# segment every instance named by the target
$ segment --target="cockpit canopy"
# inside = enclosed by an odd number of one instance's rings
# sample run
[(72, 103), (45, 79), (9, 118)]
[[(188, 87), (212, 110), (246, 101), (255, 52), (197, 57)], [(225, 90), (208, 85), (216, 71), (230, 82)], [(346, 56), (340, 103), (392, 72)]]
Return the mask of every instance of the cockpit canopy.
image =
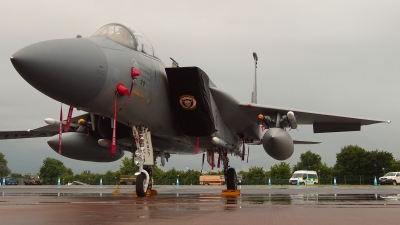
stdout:
[(142, 33), (141, 31), (134, 27), (130, 25), (123, 24), (117, 23), (112, 23), (104, 26), (94, 33), (92, 36), (103, 36), (108, 38), (116, 42), (134, 50), (141, 52), (154, 57), (159, 58), (155, 52), (150, 42)]

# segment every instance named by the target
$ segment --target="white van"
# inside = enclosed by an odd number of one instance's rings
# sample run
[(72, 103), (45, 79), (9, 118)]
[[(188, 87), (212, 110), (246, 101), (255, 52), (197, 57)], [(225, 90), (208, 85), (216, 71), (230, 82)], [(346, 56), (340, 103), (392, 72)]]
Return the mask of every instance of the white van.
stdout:
[(289, 184), (297, 184), (298, 181), (299, 183), (300, 184), (308, 185), (311, 184), (318, 184), (318, 176), (316, 171), (313, 171), (301, 170), (299, 171), (295, 171), (291, 178), (289, 180)]

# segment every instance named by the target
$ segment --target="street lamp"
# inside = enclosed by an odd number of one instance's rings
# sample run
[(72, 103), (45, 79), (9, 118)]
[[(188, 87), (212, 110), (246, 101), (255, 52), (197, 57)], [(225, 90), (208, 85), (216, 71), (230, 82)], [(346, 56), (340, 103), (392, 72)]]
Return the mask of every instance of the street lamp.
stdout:
[(253, 51), (253, 55), (255, 66), (255, 71), (254, 84), (252, 96), (252, 103), (257, 103), (257, 72), (256, 74), (257, 67), (258, 57), (256, 53), (254, 52)]

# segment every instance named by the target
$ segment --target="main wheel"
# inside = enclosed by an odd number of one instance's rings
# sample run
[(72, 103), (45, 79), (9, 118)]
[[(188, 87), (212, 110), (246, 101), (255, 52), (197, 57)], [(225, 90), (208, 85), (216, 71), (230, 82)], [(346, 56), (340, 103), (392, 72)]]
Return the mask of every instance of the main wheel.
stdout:
[(227, 182), (226, 180), (227, 190), (237, 190), (237, 181), (236, 172), (234, 168), (229, 168), (227, 171), (226, 176)]
[(397, 183), (394, 179), (393, 184), (393, 185), (397, 185)]
[(140, 173), (136, 178), (136, 193), (138, 197), (145, 197), (146, 195), (146, 191), (148, 190), (144, 190), (144, 185), (146, 177), (147, 176), (143, 173)]

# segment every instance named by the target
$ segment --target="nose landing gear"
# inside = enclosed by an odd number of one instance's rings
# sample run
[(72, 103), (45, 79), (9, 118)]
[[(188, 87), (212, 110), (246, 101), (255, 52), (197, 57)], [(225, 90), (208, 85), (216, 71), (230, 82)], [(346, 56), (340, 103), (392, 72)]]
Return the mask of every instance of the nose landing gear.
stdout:
[(156, 192), (152, 190), (153, 165), (154, 163), (153, 150), (151, 140), (151, 134), (148, 130), (146, 126), (142, 125), (132, 127), (135, 139), (137, 148), (135, 152), (134, 163), (138, 166), (140, 174), (137, 175), (136, 180), (136, 189), (135, 194), (139, 197), (144, 197), (156, 194)]

